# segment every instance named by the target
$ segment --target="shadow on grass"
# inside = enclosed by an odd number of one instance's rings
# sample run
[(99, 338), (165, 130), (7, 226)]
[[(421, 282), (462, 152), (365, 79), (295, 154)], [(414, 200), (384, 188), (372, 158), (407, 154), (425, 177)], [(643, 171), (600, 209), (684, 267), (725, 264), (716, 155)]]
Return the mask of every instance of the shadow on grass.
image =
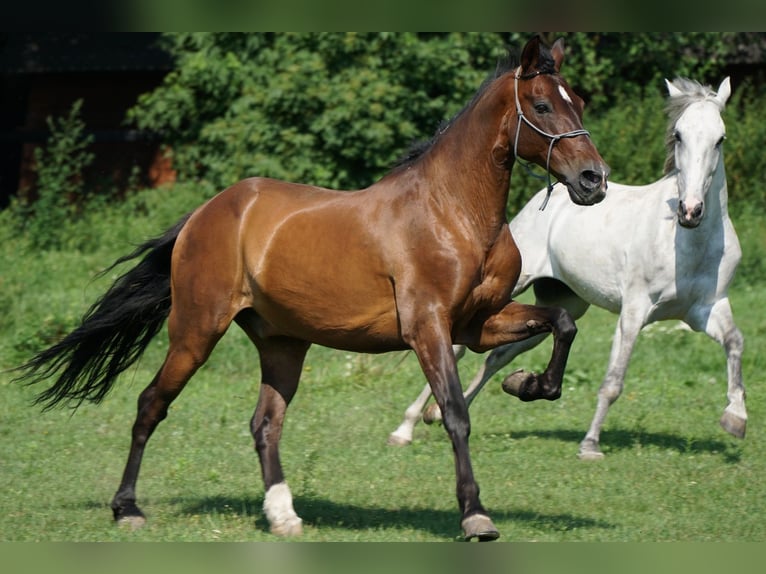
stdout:
[[(340, 503), (313, 497), (295, 496), (294, 506), (306, 526), (317, 528), (333, 528), (354, 531), (406, 528), (423, 531), (445, 540), (457, 539), (460, 535), (459, 510), (438, 510), (423, 508), (391, 508), (371, 507)], [(235, 514), (241, 517), (252, 518), (257, 528), (265, 532), (269, 532), (269, 525), (262, 511), (263, 497), (252, 497), (213, 496), (200, 498), (190, 497), (176, 497), (164, 500), (160, 496), (144, 502), (145, 510), (151, 511), (151, 506), (161, 503), (177, 506), (179, 516), (219, 515)], [(542, 513), (523, 510), (500, 511), (491, 509), (490, 514), (495, 522), (506, 521), (523, 523), (527, 526), (548, 532), (562, 532), (587, 529), (596, 530), (615, 529), (615, 524), (592, 518), (564, 513)], [(99, 508), (111, 514), (107, 504), (102, 501), (89, 500), (72, 507), (93, 509)]]
[[(742, 454), (741, 446), (733, 443), (735, 439), (725, 440), (719, 440), (708, 437), (699, 439), (681, 434), (648, 431), (643, 429), (617, 427), (602, 431), (599, 444), (607, 457), (610, 451), (622, 451), (634, 449), (640, 446), (652, 446), (668, 450), (675, 450), (682, 454), (720, 454), (725, 462), (731, 464), (736, 464), (740, 462)], [(557, 440), (579, 444), (585, 434), (582, 430), (555, 429), (549, 430), (514, 431), (507, 434), (510, 438), (519, 440), (530, 437)]]
[[(440, 538), (451, 539), (459, 535), (459, 510), (450, 511), (421, 508), (391, 508), (371, 507), (340, 503), (314, 497), (295, 496), (294, 507), (307, 526), (320, 528), (324, 527), (363, 531), (385, 528), (409, 528), (430, 533)], [(613, 529), (614, 525), (601, 520), (568, 514), (552, 514), (527, 511), (502, 511), (492, 510), (489, 515), (497, 522), (504, 521), (522, 522), (535, 528), (560, 532), (576, 529)], [(189, 515), (210, 514), (225, 514), (235, 511), (239, 514), (254, 517), (257, 528), (266, 531), (270, 528), (261, 510), (262, 498), (251, 499), (215, 496), (198, 499), (188, 499), (172, 501), (180, 506), (180, 513)]]

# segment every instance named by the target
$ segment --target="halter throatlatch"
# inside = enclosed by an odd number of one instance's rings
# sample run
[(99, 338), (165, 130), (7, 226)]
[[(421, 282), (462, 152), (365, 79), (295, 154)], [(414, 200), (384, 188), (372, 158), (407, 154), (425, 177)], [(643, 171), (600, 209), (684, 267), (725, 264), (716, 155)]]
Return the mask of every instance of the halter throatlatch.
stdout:
[[(543, 203), (539, 209), (544, 210), (550, 198), (553, 189), (553, 185), (551, 181), (550, 162), (553, 146), (557, 143), (559, 139), (566, 138), (576, 137), (584, 135), (590, 137), (590, 132), (584, 129), (575, 130), (558, 134), (551, 134), (537, 127), (526, 118), (521, 108), (518, 92), (518, 84), (520, 77), (521, 70), (520, 66), (514, 73), (514, 88), (517, 117), (518, 118), (514, 146), (514, 157), (527, 171), (531, 176), (545, 181), (546, 177), (533, 173), (530, 162), (524, 162), (518, 156), (517, 149), (522, 121), (539, 134), (551, 140), (548, 149), (546, 163), (547, 185), (547, 194)], [(526, 79), (539, 75), (541, 72), (536, 72), (530, 76), (523, 78)]]

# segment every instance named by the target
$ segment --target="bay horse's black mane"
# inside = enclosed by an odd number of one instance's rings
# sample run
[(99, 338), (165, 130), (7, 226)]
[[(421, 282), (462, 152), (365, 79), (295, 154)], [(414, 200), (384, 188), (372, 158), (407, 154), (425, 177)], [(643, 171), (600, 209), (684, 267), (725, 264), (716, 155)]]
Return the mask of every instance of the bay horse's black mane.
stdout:
[[(414, 142), (411, 146), (399, 159), (394, 165), (395, 169), (409, 166), (425, 154), (448, 128), (485, 93), (489, 86), (496, 80), (517, 68), (519, 64), (519, 58), (508, 50), (505, 55), (499, 58), (495, 70), (483, 82), (470, 101), (450, 119), (441, 121), (434, 135), (427, 139)], [(550, 74), (555, 73), (555, 66), (553, 58), (548, 48), (542, 47), (540, 61), (539, 73)]]

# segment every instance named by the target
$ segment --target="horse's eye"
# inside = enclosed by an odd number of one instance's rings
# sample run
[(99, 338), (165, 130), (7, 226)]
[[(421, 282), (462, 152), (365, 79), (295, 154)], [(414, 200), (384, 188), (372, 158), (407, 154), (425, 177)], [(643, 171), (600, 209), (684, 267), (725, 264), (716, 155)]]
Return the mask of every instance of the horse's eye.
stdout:
[(725, 141), (726, 137), (724, 134), (717, 142), (716, 145), (716, 147), (720, 147), (723, 143)]
[(676, 131), (673, 133), (676, 142), (680, 143), (682, 140), (680, 132)]
[(541, 103), (536, 103), (534, 106), (535, 111), (539, 114), (545, 114), (550, 112), (551, 110), (548, 104), (540, 102)]

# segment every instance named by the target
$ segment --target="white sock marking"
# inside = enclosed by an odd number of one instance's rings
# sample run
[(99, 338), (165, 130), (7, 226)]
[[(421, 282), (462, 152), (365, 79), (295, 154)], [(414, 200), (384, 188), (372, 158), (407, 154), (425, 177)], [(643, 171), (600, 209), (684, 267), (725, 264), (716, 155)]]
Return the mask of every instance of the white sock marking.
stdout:
[(288, 485), (284, 482), (272, 486), (265, 494), (263, 508), (272, 530), (274, 533), (282, 535), (293, 535), (300, 534), (302, 521), (297, 515), (294, 510), (292, 496)]

